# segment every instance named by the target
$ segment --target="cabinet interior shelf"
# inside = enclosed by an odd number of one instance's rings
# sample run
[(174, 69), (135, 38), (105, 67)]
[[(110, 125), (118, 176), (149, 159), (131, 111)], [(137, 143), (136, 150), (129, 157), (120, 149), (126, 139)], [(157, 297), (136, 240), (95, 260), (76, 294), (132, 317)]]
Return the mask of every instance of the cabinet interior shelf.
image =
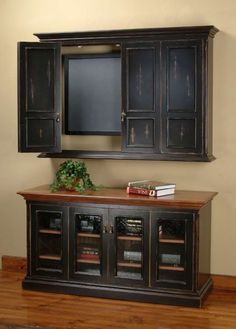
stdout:
[(50, 260), (56, 260), (60, 261), (61, 259), (61, 257), (56, 255), (39, 255), (39, 259)]
[(48, 234), (61, 235), (61, 231), (59, 230), (45, 229), (41, 229), (40, 228), (39, 233), (44, 234)]
[(141, 237), (133, 236), (117, 236), (118, 241), (119, 240), (123, 240), (136, 241), (142, 241), (142, 238)]
[(159, 270), (167, 270), (174, 271), (178, 271), (182, 272), (185, 271), (184, 267), (179, 267), (175, 266), (177, 267), (173, 266), (159, 266)]
[(181, 244), (185, 244), (185, 240), (183, 239), (174, 239), (167, 236), (161, 235), (160, 234), (159, 241), (161, 243), (166, 243)]
[(77, 259), (77, 262), (80, 263), (94, 264), (98, 264), (99, 266), (100, 262), (99, 260), (91, 260)]
[(118, 262), (117, 265), (121, 267), (128, 267), (137, 268), (141, 268), (142, 266), (142, 264), (141, 263), (137, 263), (123, 262)]
[(79, 237), (83, 237), (96, 238), (100, 238), (101, 236), (99, 234), (87, 233), (77, 233), (78, 238)]

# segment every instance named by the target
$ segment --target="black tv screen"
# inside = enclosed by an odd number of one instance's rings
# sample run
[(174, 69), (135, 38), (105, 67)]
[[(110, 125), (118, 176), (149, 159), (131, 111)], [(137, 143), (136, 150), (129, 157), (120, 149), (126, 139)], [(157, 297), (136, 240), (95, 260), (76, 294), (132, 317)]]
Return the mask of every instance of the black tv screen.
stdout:
[(71, 134), (106, 135), (119, 135), (121, 131), (121, 60), (119, 54), (108, 53), (110, 54), (72, 55), (65, 55), (64, 67), (65, 69), (65, 134)]

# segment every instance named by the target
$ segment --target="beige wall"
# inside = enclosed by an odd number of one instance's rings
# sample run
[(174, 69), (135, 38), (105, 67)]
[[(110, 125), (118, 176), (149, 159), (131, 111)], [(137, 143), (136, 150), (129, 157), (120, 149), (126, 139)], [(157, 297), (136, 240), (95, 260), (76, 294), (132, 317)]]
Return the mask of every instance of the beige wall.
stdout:
[(98, 0), (91, 1), (71, 0), (64, 1), (58, 0), (0, 0), (0, 108), (1, 112), (0, 121), (0, 254), (22, 256), (26, 255), (25, 204), (22, 198), (16, 195), (16, 191), (37, 185), (50, 182), (53, 176), (54, 169), (58, 162), (50, 159), (38, 159), (35, 154), (23, 154), (17, 153), (17, 91), (16, 42), (37, 40), (31, 34), (38, 32), (133, 28), (215, 24), (214, 25), (222, 31), (216, 35), (214, 47), (214, 155), (218, 159), (211, 163), (198, 163), (143, 161), (120, 161), (92, 160), (86, 161), (90, 172), (95, 182), (108, 186), (125, 186), (128, 180), (147, 178), (155, 178), (176, 182), (179, 189), (211, 190), (220, 192), (213, 202), (212, 231), (212, 273), (236, 275), (236, 263), (234, 253), (236, 249), (236, 137), (235, 129), (236, 123), (236, 19), (236, 0), (193, 0), (162, 0), (122, 0), (118, 1)]

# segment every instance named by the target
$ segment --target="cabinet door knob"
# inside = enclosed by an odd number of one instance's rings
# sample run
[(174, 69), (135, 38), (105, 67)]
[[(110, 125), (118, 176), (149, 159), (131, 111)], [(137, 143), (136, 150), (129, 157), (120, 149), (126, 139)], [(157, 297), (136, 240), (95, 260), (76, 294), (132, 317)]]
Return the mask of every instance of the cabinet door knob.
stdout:
[(104, 225), (103, 228), (103, 233), (107, 233), (107, 226)]
[(114, 233), (114, 229), (112, 225), (110, 225), (109, 228), (109, 232), (107, 233), (112, 234)]
[(60, 121), (60, 116), (61, 115), (57, 114), (56, 121), (57, 122), (59, 123)]
[(126, 112), (125, 114), (124, 109), (121, 114), (121, 122), (124, 122), (126, 116)]

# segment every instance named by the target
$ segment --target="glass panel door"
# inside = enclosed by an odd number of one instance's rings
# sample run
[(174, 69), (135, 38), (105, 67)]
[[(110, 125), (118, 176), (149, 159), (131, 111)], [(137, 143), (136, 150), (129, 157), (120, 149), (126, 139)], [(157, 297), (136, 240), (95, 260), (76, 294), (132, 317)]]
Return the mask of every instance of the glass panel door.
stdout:
[(186, 272), (185, 270), (186, 266), (185, 253), (185, 221), (177, 221), (167, 220), (161, 221), (161, 219), (158, 223), (158, 231), (157, 233), (159, 241), (158, 256), (158, 269), (157, 269), (159, 280), (170, 280), (174, 281), (185, 282), (186, 280), (185, 276)]
[(64, 257), (65, 249), (65, 232), (66, 228), (65, 219), (65, 212), (64, 208), (52, 205), (32, 205), (32, 246), (33, 244), (32, 253), (32, 269), (33, 273), (41, 275), (58, 276), (64, 276), (66, 269), (65, 263), (66, 261), (66, 257)]
[(62, 215), (60, 212), (56, 212), (38, 211), (37, 213), (39, 230), (38, 231), (38, 263), (39, 267), (44, 267), (57, 269), (61, 269), (62, 249)]
[(112, 221), (114, 225), (113, 243), (114, 247), (113, 255), (111, 255), (112, 265), (111, 267), (112, 271), (112, 279), (118, 283), (123, 284), (131, 284), (144, 285), (146, 281), (147, 277), (148, 257), (147, 259), (146, 237), (148, 225), (148, 215), (143, 212), (139, 213), (134, 211), (114, 210), (113, 212)]
[(115, 217), (116, 225), (117, 252), (117, 260), (116, 258), (117, 268), (117, 277), (131, 279), (142, 279), (143, 275), (142, 271), (143, 267), (143, 219), (139, 217)]
[(76, 272), (81, 273), (97, 275), (101, 275), (101, 263), (102, 241), (101, 237), (102, 229), (102, 216), (85, 214), (75, 214), (76, 228), (76, 243), (77, 241), (76, 250)]
[(155, 267), (153, 273), (155, 273), (155, 278), (153, 278), (152, 283), (161, 287), (184, 288), (188, 289), (191, 287), (192, 277), (191, 273), (192, 271), (192, 256), (191, 252), (192, 248), (192, 220), (189, 218), (190, 214), (183, 215), (179, 213), (177, 214), (173, 213), (173, 215), (163, 214), (157, 219), (152, 222), (152, 236), (153, 248), (154, 250), (152, 259)]
[(73, 227), (71, 231), (71, 247), (74, 252), (74, 258), (70, 264), (70, 274), (74, 279), (82, 281), (93, 281), (91, 282), (101, 281), (106, 275), (105, 266), (106, 254), (106, 250), (104, 247), (106, 237), (104, 233), (106, 228), (105, 224), (107, 219), (106, 210), (99, 208), (86, 208), (82, 207), (80, 208), (75, 208), (71, 209), (71, 217)]

